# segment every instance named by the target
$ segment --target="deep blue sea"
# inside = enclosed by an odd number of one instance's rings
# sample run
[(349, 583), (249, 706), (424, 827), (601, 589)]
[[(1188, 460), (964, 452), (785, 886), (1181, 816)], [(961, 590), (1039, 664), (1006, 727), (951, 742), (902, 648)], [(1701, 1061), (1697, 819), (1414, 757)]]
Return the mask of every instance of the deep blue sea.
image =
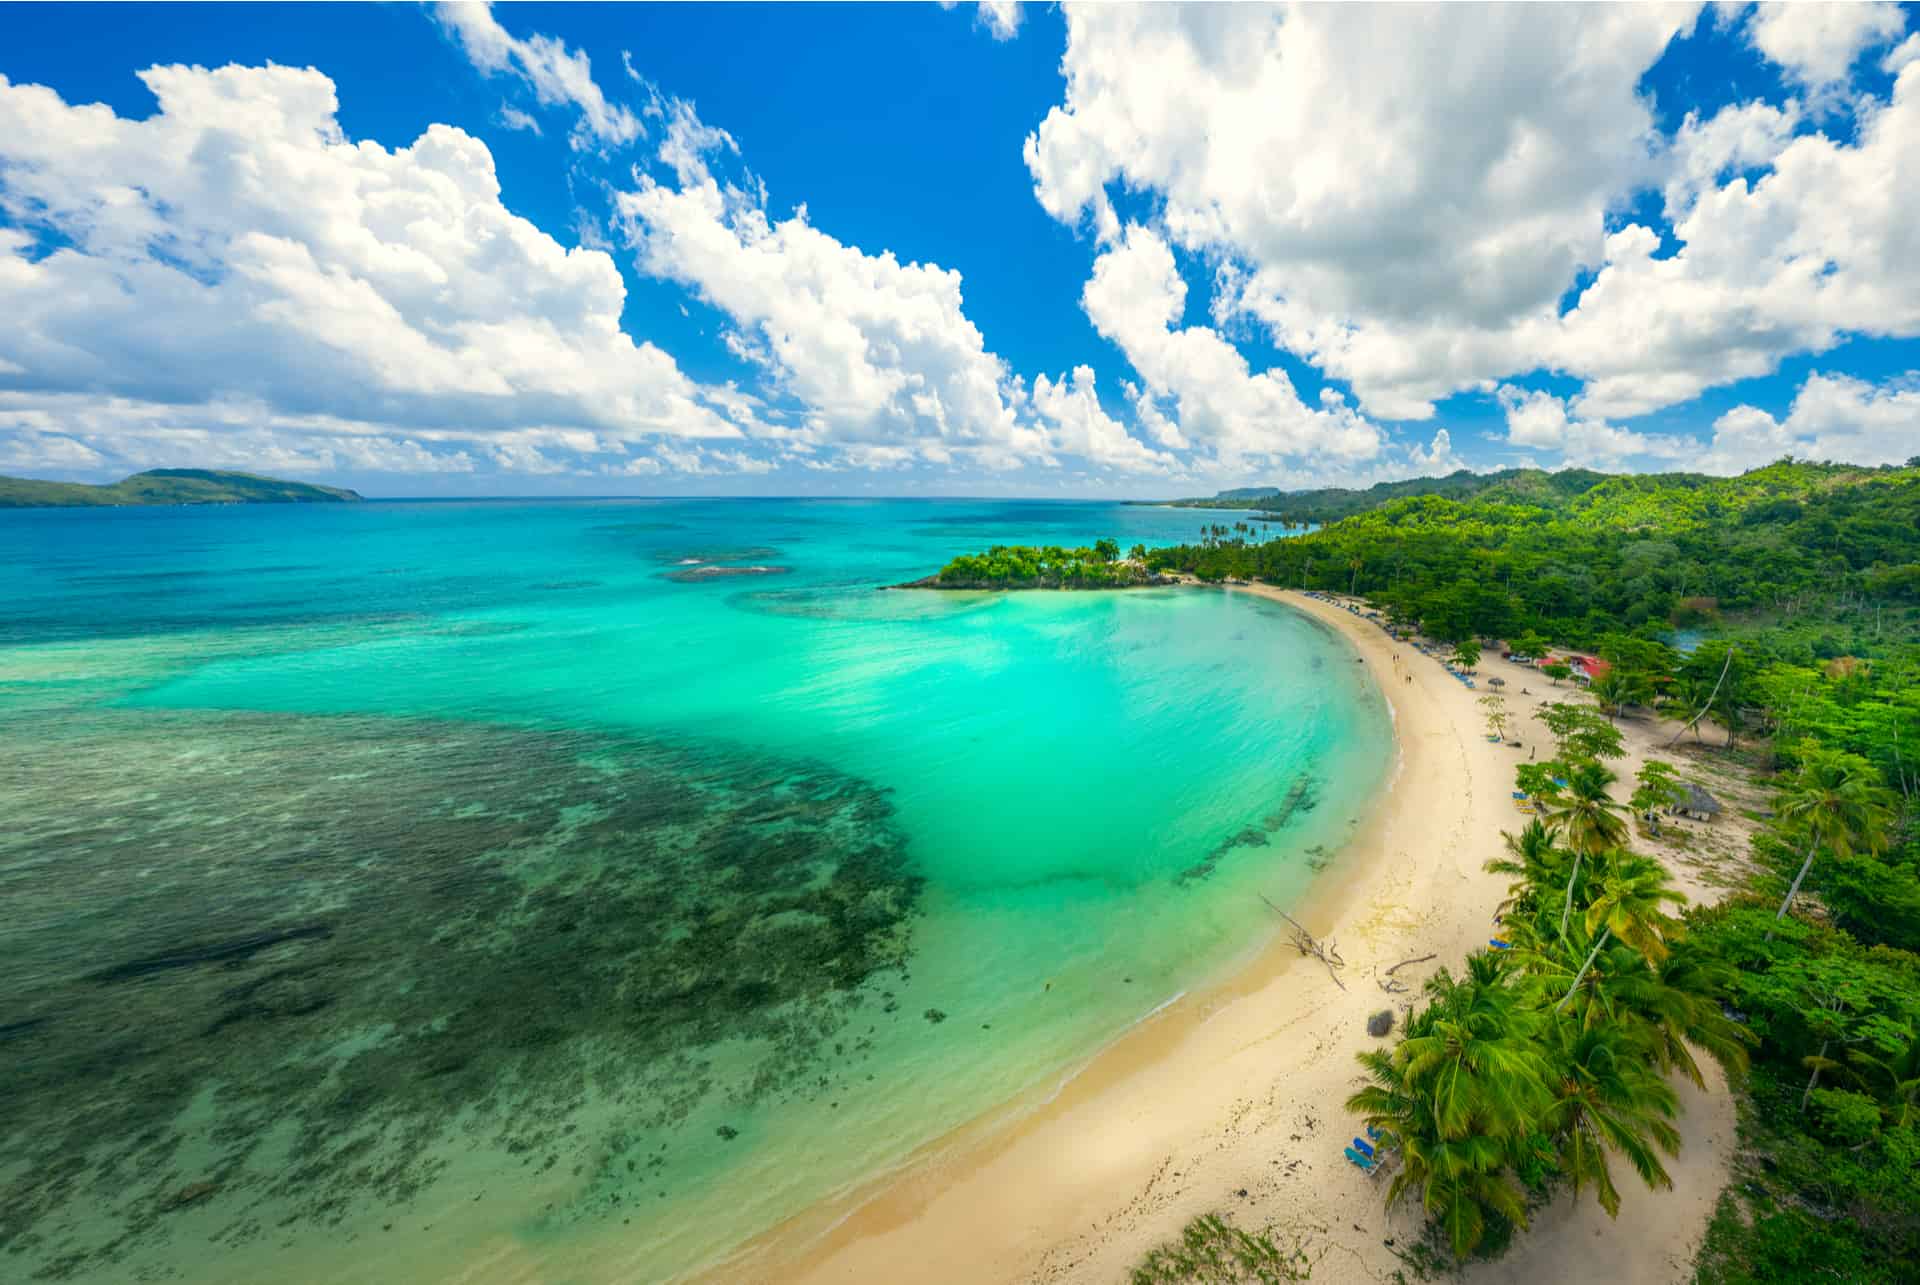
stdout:
[(1219, 514), (1104, 504), (1004, 501), (584, 500), (0, 511), (0, 1059), (0, 1260), (9, 1279), (259, 1281), (664, 1279), (692, 1269), (1036, 1084), (1063, 1076), (1156, 1006), (1247, 956), (1273, 929), (1258, 892), (1285, 904), (1337, 856), (1391, 755), (1386, 707), (1337, 637), (1283, 606), (1214, 589), (988, 595), (879, 591), (994, 543), (1182, 542)]

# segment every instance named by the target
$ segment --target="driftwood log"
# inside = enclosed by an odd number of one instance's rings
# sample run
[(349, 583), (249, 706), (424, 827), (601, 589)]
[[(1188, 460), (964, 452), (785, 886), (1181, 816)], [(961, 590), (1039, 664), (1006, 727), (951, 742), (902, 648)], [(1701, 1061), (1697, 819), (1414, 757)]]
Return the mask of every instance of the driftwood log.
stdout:
[(1392, 994), (1405, 993), (1409, 988), (1406, 982), (1391, 976), (1399, 969), (1413, 964), (1422, 963), (1437, 958), (1436, 953), (1407, 959), (1386, 969), (1381, 977), (1376, 980), (1383, 991)]
[(1341, 990), (1347, 990), (1336, 971), (1346, 966), (1344, 961), (1339, 955), (1335, 942), (1330, 938), (1323, 944), (1301, 925), (1261, 893), (1262, 900), (1291, 926), (1293, 943), (1303, 956), (1311, 955), (1325, 964), (1332, 979)]

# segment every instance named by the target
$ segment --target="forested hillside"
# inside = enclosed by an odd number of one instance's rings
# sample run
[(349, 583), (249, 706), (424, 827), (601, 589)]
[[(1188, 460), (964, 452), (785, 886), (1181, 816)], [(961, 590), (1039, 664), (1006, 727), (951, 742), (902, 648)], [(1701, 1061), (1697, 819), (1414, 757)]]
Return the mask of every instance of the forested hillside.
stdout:
[(1330, 488), (1286, 493), (1276, 488), (1245, 488), (1223, 491), (1208, 499), (1186, 499), (1170, 502), (1180, 507), (1260, 510), (1262, 517), (1294, 525), (1322, 525), (1364, 512), (1398, 499), (1433, 496), (1456, 500), (1499, 498), (1550, 505), (1562, 503), (1606, 481), (1610, 475), (1583, 469), (1548, 472), (1536, 469), (1512, 469), (1479, 475), (1463, 469), (1447, 476), (1378, 483), (1366, 489)]
[[(1400, 627), (1463, 646), (1502, 639), (1524, 654), (1579, 647), (1607, 659), (1586, 703), (1567, 703), (1553, 762), (1521, 765), (1514, 786), (1537, 802), (1540, 816), (1488, 860), (1514, 879), (1501, 930), (1509, 948), (1480, 951), (1437, 975), (1400, 1041), (1361, 1058), (1371, 1084), (1351, 1100), (1398, 1165), (1388, 1197), (1416, 1201), (1431, 1217), (1435, 1242), (1457, 1259), (1498, 1252), (1541, 1203), (1570, 1188), (1616, 1211), (1620, 1183), (1666, 1184), (1662, 1158), (1677, 1146), (1671, 1080), (1710, 1056), (1723, 1063), (1741, 1100), (1736, 1172), (1695, 1267), (1701, 1282), (1920, 1281), (1920, 734), (1920, 467), (1869, 469), (1785, 462), (1728, 480), (1681, 475), (1608, 478), (1570, 495), (1530, 497), (1491, 487), (1469, 499), (1402, 497), (1299, 537), (1252, 544), (1209, 525), (1202, 543), (1150, 553), (1153, 568), (1364, 595)], [(1771, 798), (1741, 882), (1718, 906), (1683, 908), (1661, 863), (1628, 847), (1629, 827), (1655, 825), (1676, 784), (1663, 763), (1622, 784), (1606, 764), (1620, 752), (1608, 719), (1653, 709), (1690, 723), (1757, 775)]]
[(113, 484), (94, 485), (0, 476), (0, 507), (80, 507), (189, 504), (351, 502), (362, 500), (357, 492), (230, 471), (191, 469), (158, 469), (136, 474)]

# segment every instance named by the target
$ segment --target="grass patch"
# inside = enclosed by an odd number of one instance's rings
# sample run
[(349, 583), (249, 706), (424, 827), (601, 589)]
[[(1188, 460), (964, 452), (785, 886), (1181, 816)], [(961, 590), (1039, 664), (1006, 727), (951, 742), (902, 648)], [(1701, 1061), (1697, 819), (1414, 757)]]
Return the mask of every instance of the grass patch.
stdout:
[(1274, 1242), (1270, 1232), (1253, 1233), (1234, 1227), (1218, 1214), (1207, 1214), (1194, 1219), (1184, 1228), (1179, 1239), (1155, 1248), (1130, 1272), (1131, 1285), (1209, 1285), (1247, 1282), (1270, 1283), (1310, 1281), (1313, 1268), (1325, 1251), (1311, 1255), (1303, 1242), (1295, 1238), (1284, 1248)]

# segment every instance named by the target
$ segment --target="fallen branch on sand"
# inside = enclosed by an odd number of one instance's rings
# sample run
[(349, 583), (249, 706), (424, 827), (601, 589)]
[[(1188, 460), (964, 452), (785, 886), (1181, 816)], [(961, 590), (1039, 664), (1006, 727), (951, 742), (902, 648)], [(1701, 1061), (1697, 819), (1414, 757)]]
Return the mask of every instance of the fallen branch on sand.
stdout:
[(1388, 968), (1376, 979), (1380, 989), (1391, 994), (1406, 993), (1410, 988), (1406, 982), (1391, 976), (1400, 968), (1429, 961), (1438, 957), (1435, 953), (1407, 959)]
[(1319, 959), (1327, 966), (1330, 976), (1341, 990), (1347, 990), (1336, 970), (1345, 967), (1345, 962), (1339, 955), (1336, 944), (1331, 938), (1323, 944), (1263, 894), (1259, 894), (1264, 902), (1293, 928), (1293, 943), (1303, 956), (1310, 955)]

